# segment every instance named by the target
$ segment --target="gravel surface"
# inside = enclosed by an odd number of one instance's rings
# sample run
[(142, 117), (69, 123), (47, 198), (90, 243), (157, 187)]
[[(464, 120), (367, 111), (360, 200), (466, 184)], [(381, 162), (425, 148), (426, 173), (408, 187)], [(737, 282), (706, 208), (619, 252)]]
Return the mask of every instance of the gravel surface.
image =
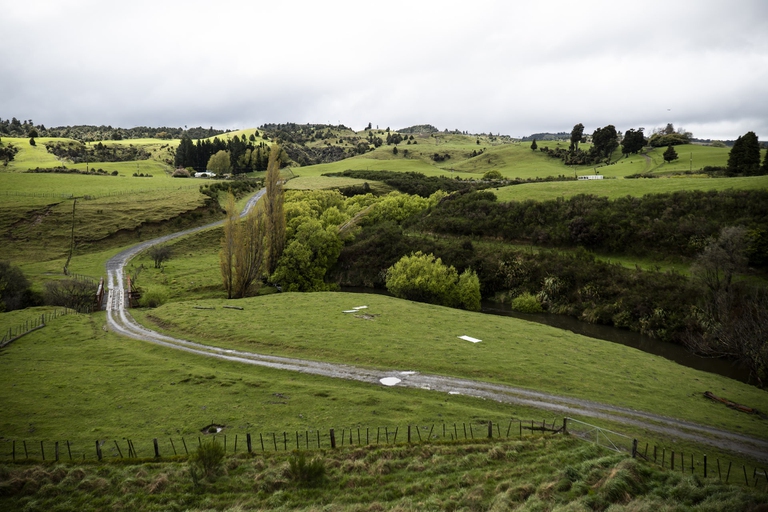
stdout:
[[(117, 254), (107, 262), (108, 282), (107, 318), (109, 327), (121, 335), (202, 356), (302, 373), (366, 382), (372, 385), (382, 385), (382, 379), (395, 378), (400, 381), (394, 385), (475, 397), (536, 408), (566, 416), (597, 418), (644, 429), (647, 431), (714, 446), (757, 459), (763, 463), (768, 463), (768, 441), (715, 428), (628, 408), (497, 384), (421, 373), (412, 369), (384, 371), (337, 364), (267, 355), (213, 347), (164, 335), (141, 325), (132, 318), (125, 306), (123, 282), (124, 268), (128, 261), (142, 251), (153, 245), (222, 224), (223, 220), (141, 243)], [(250, 199), (242, 215), (246, 214), (265, 193), (261, 190)]]

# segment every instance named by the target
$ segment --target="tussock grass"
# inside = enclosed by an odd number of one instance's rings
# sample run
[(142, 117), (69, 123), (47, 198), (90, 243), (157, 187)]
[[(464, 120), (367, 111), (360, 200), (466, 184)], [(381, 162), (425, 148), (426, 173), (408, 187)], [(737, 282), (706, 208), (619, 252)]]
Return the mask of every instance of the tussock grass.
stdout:
[[(228, 475), (197, 485), (190, 477), (190, 462), (184, 461), (123, 464), (63, 464), (47, 466), (0, 465), (0, 505), (3, 509), (100, 510), (104, 509), (167, 510), (182, 506), (186, 510), (242, 510), (267, 509), (360, 511), (365, 510), (673, 510), (693, 508), (697, 510), (756, 510), (768, 500), (766, 489), (721, 484), (718, 480), (683, 476), (658, 469), (620, 454), (612, 454), (572, 438), (558, 437), (509, 442), (487, 441), (389, 447), (384, 449), (375, 447), (327, 450), (315, 455), (312, 463), (303, 452), (269, 454), (227, 459)], [(311, 485), (299, 476), (302, 459), (305, 468), (314, 463), (323, 475)], [(529, 454), (527, 458), (511, 461), (486, 455), (514, 450)], [(352, 470), (362, 464), (388, 468), (388, 472)], [(471, 465), (456, 465), (468, 452), (476, 455)], [(444, 456), (424, 462), (425, 451), (438, 451)], [(424, 464), (435, 470), (423, 470)]]

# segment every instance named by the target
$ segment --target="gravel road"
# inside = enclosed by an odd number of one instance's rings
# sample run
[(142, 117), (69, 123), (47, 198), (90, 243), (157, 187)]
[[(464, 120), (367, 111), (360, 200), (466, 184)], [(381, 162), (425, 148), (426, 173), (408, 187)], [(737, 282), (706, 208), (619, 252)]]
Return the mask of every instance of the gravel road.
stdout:
[[(107, 262), (108, 284), (107, 316), (109, 329), (127, 337), (202, 356), (302, 373), (366, 382), (372, 385), (382, 385), (382, 379), (390, 378), (400, 386), (475, 397), (506, 403), (532, 407), (560, 415), (602, 419), (641, 428), (647, 431), (714, 446), (755, 458), (763, 463), (768, 463), (768, 441), (703, 425), (622, 407), (497, 384), (421, 373), (412, 368), (384, 371), (308, 360), (280, 357), (213, 347), (164, 335), (143, 326), (134, 320), (125, 307), (125, 292), (123, 286), (124, 269), (129, 260), (152, 245), (166, 242), (175, 238), (220, 225), (223, 220), (140, 243), (116, 255)], [(246, 214), (265, 193), (261, 190), (250, 199), (242, 215)]]

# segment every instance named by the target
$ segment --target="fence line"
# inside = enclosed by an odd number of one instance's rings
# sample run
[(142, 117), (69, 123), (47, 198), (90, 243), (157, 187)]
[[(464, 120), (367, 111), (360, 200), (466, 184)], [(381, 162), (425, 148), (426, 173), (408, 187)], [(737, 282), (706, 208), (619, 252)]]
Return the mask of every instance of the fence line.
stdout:
[[(733, 461), (728, 461), (727, 471), (724, 470), (725, 460), (722, 467), (719, 458), (715, 459), (716, 469), (708, 465), (708, 459), (707, 455), (689, 453), (687, 457), (683, 452), (670, 451), (669, 456), (666, 448), (653, 445), (653, 452), (649, 455), (650, 444), (645, 442), (644, 450), (637, 439), (571, 418), (564, 418), (564, 425), (583, 425), (587, 427), (586, 431), (578, 432), (579, 436), (586, 440), (590, 440), (594, 437), (594, 443), (618, 452), (629, 452), (633, 458), (638, 458), (652, 464), (657, 464), (663, 469), (701, 476), (705, 478), (716, 478), (726, 483), (737, 483), (755, 487), (759, 484), (768, 486), (768, 468), (756, 466), (752, 467), (752, 475), (750, 479), (746, 464), (742, 464), (743, 483), (739, 475), (732, 475)], [(625, 446), (628, 440), (630, 442), (629, 449)], [(679, 456), (679, 461), (676, 465)]]
[[(244, 453), (253, 455), (258, 453), (321, 450), (357, 446), (396, 445), (437, 442), (452, 442), (466, 440), (525, 438), (536, 436), (573, 433), (586, 440), (594, 439), (598, 445), (603, 438), (627, 440), (628, 436), (566, 417), (560, 426), (555, 418), (549, 425), (546, 419), (540, 423), (533, 420), (511, 420), (507, 422), (467, 423), (434, 423), (426, 425), (407, 424), (402, 430), (399, 426), (332, 428), (326, 430), (312, 429), (263, 432), (253, 435), (249, 432), (222, 435), (223, 426), (212, 424), (204, 428), (196, 435), (163, 438), (155, 438), (140, 444), (129, 438), (96, 440), (91, 446), (76, 445), (68, 440), (51, 442), (35, 441), (2, 439), (4, 446), (0, 458), (16, 462), (33, 461), (98, 461), (124, 459), (160, 459), (188, 455), (202, 445), (204, 437), (222, 443), (226, 453)], [(715, 467), (709, 467), (707, 455), (698, 455), (700, 463), (696, 463), (695, 455), (672, 452), (667, 460), (666, 449), (655, 446), (650, 456), (648, 443), (642, 451), (636, 439), (632, 439), (630, 452), (632, 457), (659, 465), (663, 468), (731, 483), (749, 486), (768, 485), (768, 470), (764, 467), (742, 465), (742, 471), (730, 461), (715, 460)], [(606, 448), (625, 453), (625, 449), (612, 441)], [(586, 431), (573, 431), (581, 425), (588, 427)], [(679, 455), (680, 464), (675, 465)]]
[(154, 438), (150, 441), (140, 443), (128, 438), (95, 440), (95, 444), (77, 445), (68, 441), (36, 441), (3, 439), (0, 444), (4, 445), (0, 458), (15, 461), (59, 461), (94, 460), (133, 458), (162, 458), (189, 454), (202, 444), (204, 439), (212, 439), (223, 444), (228, 453), (250, 453), (304, 450), (334, 449), (349, 446), (389, 445), (447, 441), (520, 438), (549, 434), (562, 433), (563, 429), (555, 418), (550, 425), (546, 420), (540, 423), (534, 421), (512, 420), (508, 422), (468, 423), (434, 423), (424, 426), (408, 424), (403, 428), (396, 426), (330, 428), (326, 430), (314, 429), (261, 432), (253, 435), (249, 432), (234, 434), (221, 433), (224, 426), (212, 424), (204, 428), (196, 435), (165, 438)]
[(40, 317), (36, 317), (35, 319), (26, 321), (15, 328), (9, 328), (4, 332), (0, 342), (0, 348), (3, 348), (11, 343), (29, 333), (46, 326), (47, 322), (56, 318), (70, 314), (77, 314), (76, 310), (65, 308), (62, 310), (57, 309), (52, 312), (43, 313)]

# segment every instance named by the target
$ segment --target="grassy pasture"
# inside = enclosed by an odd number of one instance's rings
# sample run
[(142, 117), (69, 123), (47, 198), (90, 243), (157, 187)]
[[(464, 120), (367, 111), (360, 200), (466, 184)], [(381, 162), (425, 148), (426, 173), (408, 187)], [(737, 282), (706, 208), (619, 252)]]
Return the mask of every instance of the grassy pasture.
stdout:
[[(18, 340), (0, 352), (0, 399), (5, 414), (0, 415), (0, 450), (10, 454), (10, 440), (17, 439), (17, 455), (22, 440), (26, 440), (33, 457), (39, 458), (39, 441), (46, 441), (49, 456), (52, 441), (71, 441), (75, 459), (85, 454), (92, 459), (94, 439), (107, 440), (104, 450), (108, 459), (118, 456), (111, 441), (135, 440), (141, 456), (151, 456), (151, 438), (159, 438), (161, 454), (172, 454), (169, 438), (175, 438), (177, 451), (182, 449), (178, 438), (184, 436), (190, 445), (203, 427), (212, 423), (224, 424), (231, 444), (236, 433), (240, 435), (240, 452), (244, 450), (244, 436), (247, 431), (256, 435), (255, 445), (259, 451), (259, 432), (268, 443), (273, 433), (289, 432), (289, 449), (295, 431), (321, 431), (327, 444), (328, 429), (373, 428), (400, 429), (399, 441), (403, 440), (405, 425), (436, 426), (457, 424), (460, 432), (463, 423), (474, 424), (475, 437), (481, 437), (488, 420), (503, 427), (513, 420), (552, 419), (562, 417), (533, 409), (462, 396), (398, 387), (387, 387), (280, 371), (205, 358), (121, 337), (103, 329), (106, 314), (71, 315), (54, 319), (45, 327)], [(716, 449), (658, 435), (624, 425), (575, 416), (579, 419), (636, 437), (645, 442), (697, 454), (708, 453), (711, 461), (717, 456), (737, 461), (743, 459)], [(548, 457), (561, 457), (559, 449)]]
[(620, 179), (586, 180), (566, 182), (555, 182), (529, 183), (504, 187), (493, 190), (500, 201), (516, 201), (531, 200), (542, 201), (556, 199), (560, 197), (566, 198), (579, 194), (589, 194), (605, 196), (611, 199), (629, 196), (642, 196), (647, 194), (672, 193), (679, 191), (700, 190), (755, 189), (768, 187), (768, 176), (758, 176), (754, 177), (722, 178), (694, 177), (684, 177), (649, 179)]
[(162, 437), (163, 452), (171, 453), (168, 436), (187, 436), (188, 442), (195, 438), (203, 427), (213, 422), (226, 425), (228, 434), (307, 430), (361, 426), (392, 426), (409, 422), (424, 424), (478, 420), (506, 421), (518, 414), (526, 418), (539, 417), (530, 410), (453, 395), (446, 395), (402, 388), (396, 389), (349, 381), (318, 377), (204, 358), (121, 337), (101, 329), (106, 321), (104, 312), (92, 315), (71, 315), (55, 319), (45, 327), (14, 342), (0, 355), (0, 398), (4, 412), (0, 419), (0, 447), (6, 454), (7, 439), (69, 440), (90, 449), (94, 439), (121, 439), (128, 437), (147, 443), (154, 437)]
[[(759, 409), (768, 409), (768, 395), (765, 391), (718, 376), (682, 367), (665, 359), (623, 346), (520, 320), (455, 310), (382, 296), (337, 293), (291, 294), (285, 293), (237, 301), (244, 311), (221, 309), (229, 301), (215, 300), (170, 303), (151, 311), (136, 311), (136, 317), (145, 323), (194, 340), (223, 347), (395, 370), (413, 370), (497, 382), (645, 410), (764, 437), (768, 435), (763, 421), (721, 407), (704, 399), (702, 393), (709, 390)], [(370, 306), (364, 311), (372, 318), (362, 318), (341, 312), (360, 305)], [(465, 334), (482, 339), (482, 343), (472, 344), (456, 338)], [(211, 310), (193, 309), (197, 305), (215, 308)]]
[[(126, 178), (121, 177), (48, 174), (2, 173), (0, 179), (5, 188), (0, 194), (3, 200), (0, 206), (0, 237), (10, 242), (0, 246), (0, 258), (13, 260), (38, 261), (58, 258), (68, 251), (70, 242), (73, 200), (60, 197), (61, 193), (79, 196), (75, 211), (75, 235), (77, 255), (93, 250), (93, 245), (122, 232), (121, 239), (113, 240), (112, 245), (131, 243), (168, 229), (179, 228), (192, 222), (208, 220), (194, 211), (204, 204), (204, 196), (199, 193), (198, 184), (185, 180)], [(93, 199), (83, 199), (87, 195)]]

